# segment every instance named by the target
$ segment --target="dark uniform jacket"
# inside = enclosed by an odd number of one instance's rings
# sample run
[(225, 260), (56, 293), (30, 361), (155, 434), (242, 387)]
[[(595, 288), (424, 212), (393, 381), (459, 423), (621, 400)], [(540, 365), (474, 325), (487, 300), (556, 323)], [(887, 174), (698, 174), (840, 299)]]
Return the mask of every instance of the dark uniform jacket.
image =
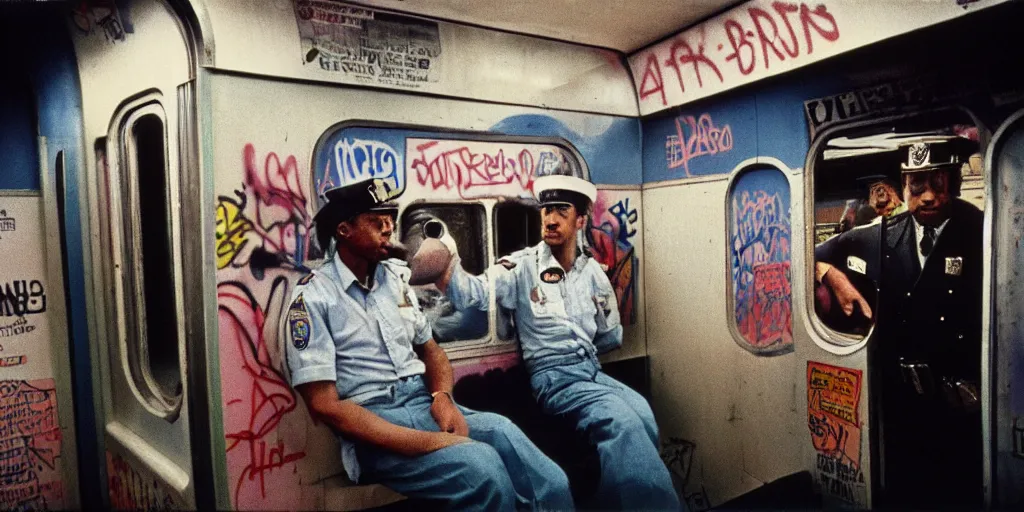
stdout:
[(883, 353), (912, 362), (928, 363), (935, 377), (966, 378), (977, 382), (980, 374), (982, 276), (983, 212), (965, 201), (955, 198), (950, 216), (922, 270), (918, 258), (915, 224), (909, 212), (900, 214), (885, 222), (884, 244), (880, 247), (882, 223), (857, 228), (823, 242), (815, 250), (816, 261), (824, 261), (843, 271), (869, 302), (875, 293), (871, 286), (877, 286), (878, 302), (872, 306), (876, 322), (876, 338), (883, 347)]

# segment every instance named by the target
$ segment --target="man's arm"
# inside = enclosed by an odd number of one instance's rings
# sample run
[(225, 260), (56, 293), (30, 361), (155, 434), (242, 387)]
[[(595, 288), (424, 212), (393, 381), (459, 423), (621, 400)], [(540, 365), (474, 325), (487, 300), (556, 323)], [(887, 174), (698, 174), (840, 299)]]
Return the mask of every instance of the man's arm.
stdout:
[(489, 308), (489, 297), (490, 289), (489, 282), (493, 280), (496, 302), (506, 309), (515, 309), (516, 301), (516, 276), (514, 271), (517, 266), (514, 262), (507, 260), (500, 260), (483, 274), (478, 276), (471, 275), (462, 268), (460, 259), (456, 257), (452, 261), (448, 269), (435, 284), (443, 292), (447, 295), (457, 310), (476, 309), (486, 312)]
[(406, 456), (417, 456), (469, 440), (465, 437), (444, 432), (426, 432), (395, 425), (374, 414), (365, 408), (350, 401), (339, 399), (334, 381), (317, 381), (296, 386), (312, 416), (316, 419), (325, 423), (337, 432), (349, 439), (369, 443)]
[(433, 398), (431, 413), (441, 430), (463, 436), (467, 436), (469, 431), (464, 416), (455, 404), (452, 394), (454, 383), (453, 372), (449, 361), (443, 349), (431, 338), (425, 343), (413, 347), (426, 367), (425, 377)]
[(437, 344), (435, 340), (431, 339), (421, 345), (415, 345), (414, 348), (417, 354), (424, 363), (426, 370), (425, 376), (427, 381), (428, 388), (431, 393), (438, 392), (451, 394), (454, 384), (453, 372), (449, 361), (443, 349)]
[(414, 350), (425, 366), (425, 377), (428, 389), (432, 396), (431, 414), (443, 432), (464, 436), (468, 436), (468, 426), (460, 410), (455, 404), (452, 394), (454, 383), (452, 368), (444, 350), (433, 339), (431, 326), (411, 291), (407, 288), (411, 305), (414, 310), (414, 323), (415, 335), (412, 341)]
[(840, 306), (846, 316), (851, 316), (854, 311), (854, 305), (859, 304), (862, 312), (866, 318), (871, 319), (873, 315), (871, 308), (868, 302), (841, 270), (834, 265), (841, 264), (845, 245), (848, 241), (850, 231), (828, 239), (815, 247), (814, 254), (815, 258), (814, 275), (816, 282), (821, 283), (833, 291)]
[(348, 438), (373, 444), (406, 455), (414, 456), (430, 452), (468, 439), (441, 433), (422, 432), (392, 424), (351, 401), (340, 399), (336, 387), (336, 347), (326, 320), (326, 305), (320, 300), (318, 291), (311, 286), (299, 286), (285, 317), (287, 362), (291, 373), (291, 383), (302, 396), (312, 417), (325, 423)]

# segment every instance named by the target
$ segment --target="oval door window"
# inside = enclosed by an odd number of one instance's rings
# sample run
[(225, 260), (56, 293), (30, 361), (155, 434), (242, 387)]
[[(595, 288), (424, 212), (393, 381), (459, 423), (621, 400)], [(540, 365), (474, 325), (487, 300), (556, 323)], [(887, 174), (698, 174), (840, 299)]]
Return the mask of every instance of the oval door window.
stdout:
[(734, 339), (744, 348), (757, 355), (780, 355), (793, 351), (792, 328), (790, 190), (788, 177), (775, 167), (752, 167), (741, 171), (733, 177), (727, 204), (729, 233), (730, 295)]

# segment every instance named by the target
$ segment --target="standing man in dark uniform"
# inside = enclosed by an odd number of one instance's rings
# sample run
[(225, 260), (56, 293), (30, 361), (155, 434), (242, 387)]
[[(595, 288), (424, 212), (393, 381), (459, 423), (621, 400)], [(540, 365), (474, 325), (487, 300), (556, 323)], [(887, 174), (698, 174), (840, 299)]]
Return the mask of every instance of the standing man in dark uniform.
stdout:
[[(900, 146), (903, 195), (909, 211), (827, 240), (815, 249), (815, 277), (832, 291), (846, 316), (859, 315), (877, 320), (874, 338), (878, 353), (872, 364), (881, 366), (882, 424), (884, 482), (883, 495), (888, 504), (908, 506), (981, 506), (981, 427), (979, 407), (981, 335), (983, 212), (959, 198), (961, 166), (977, 148), (976, 143), (959, 137), (928, 138)], [(874, 311), (864, 295), (879, 297)]]

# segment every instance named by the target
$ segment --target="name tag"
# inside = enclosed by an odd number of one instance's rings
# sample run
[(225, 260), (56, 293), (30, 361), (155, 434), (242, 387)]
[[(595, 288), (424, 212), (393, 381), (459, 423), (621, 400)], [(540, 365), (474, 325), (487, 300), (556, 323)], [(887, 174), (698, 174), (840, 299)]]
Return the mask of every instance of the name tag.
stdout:
[(962, 261), (962, 257), (946, 257), (945, 260), (945, 274), (955, 276), (961, 275), (963, 262)]
[(848, 256), (847, 261), (847, 266), (849, 269), (861, 274), (866, 274), (866, 264), (865, 260), (855, 256)]

